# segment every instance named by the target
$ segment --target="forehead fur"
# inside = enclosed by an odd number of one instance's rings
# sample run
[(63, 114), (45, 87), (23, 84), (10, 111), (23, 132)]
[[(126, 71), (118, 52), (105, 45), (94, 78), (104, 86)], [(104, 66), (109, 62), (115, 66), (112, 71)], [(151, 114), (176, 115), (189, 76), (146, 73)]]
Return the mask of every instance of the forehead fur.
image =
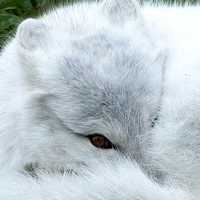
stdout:
[[(159, 55), (158, 47), (151, 40), (151, 36), (145, 32), (145, 28), (142, 24), (140, 19), (135, 18), (135, 16), (131, 17), (122, 23), (112, 21), (108, 15), (105, 14), (105, 8), (102, 7), (102, 3), (81, 3), (58, 9), (45, 16), (41, 19), (47, 26), (50, 33), (48, 36), (50, 36), (49, 44), (46, 46), (45, 53), (49, 57), (59, 58), (60, 62), (65, 62), (65, 66), (69, 64), (80, 70), (78, 66), (80, 65), (84, 68), (88, 67), (88, 68), (104, 78), (117, 81), (128, 78), (127, 74), (131, 71), (134, 73), (141, 71), (147, 72), (150, 68), (147, 71), (147, 65), (153, 65)], [(72, 68), (69, 67), (65, 70), (72, 69)], [(105, 6), (111, 6), (109, 4)], [(74, 71), (78, 71), (75, 68)]]
[[(138, 15), (130, 15), (124, 19), (123, 16), (126, 16), (128, 11), (126, 7), (130, 5), (129, 11), (130, 9), (134, 14), (136, 9), (130, 6), (131, 0), (127, 0), (123, 1), (119, 0), (107, 0), (106, 3), (100, 1), (99, 3), (87, 3), (87, 2), (75, 4), (67, 7), (62, 7), (55, 10), (45, 15), (41, 19), (49, 28), (49, 30), (53, 36), (52, 38), (57, 39), (57, 42), (59, 42), (59, 38), (62, 42), (66, 39), (66, 41), (82, 38), (101, 33), (108, 34), (113, 38), (117, 38), (121, 36), (126, 37), (133, 40), (130, 43), (134, 41), (135, 45), (137, 43), (145, 48), (151, 48), (156, 45), (155, 41), (152, 42), (151, 36), (148, 32), (144, 26), (142, 17)], [(117, 17), (122, 19), (122, 21), (117, 19)], [(127, 4), (126, 6), (123, 4)]]
[[(132, 19), (137, 17), (136, 14), (136, 10), (135, 5), (131, 6), (130, 2), (135, 2), (131, 0), (123, 0), (125, 1), (117, 0), (105, 0), (107, 1), (94, 2), (90, 2), (78, 3), (70, 5), (66, 7), (61, 7), (57, 9), (46, 14), (43, 18), (51, 27), (55, 26), (57, 28), (62, 28), (72, 33), (81, 32), (86, 34), (91, 32), (93, 32), (97, 29), (101, 29), (112, 24), (122, 24), (128, 21), (132, 21)], [(117, 20), (117, 18), (113, 19), (114, 16), (123, 19), (123, 17), (127, 16), (127, 13), (129, 13), (129, 16), (124, 19), (126, 20)], [(133, 11), (134, 15), (130, 15)], [(52, 24), (52, 20), (54, 23)]]

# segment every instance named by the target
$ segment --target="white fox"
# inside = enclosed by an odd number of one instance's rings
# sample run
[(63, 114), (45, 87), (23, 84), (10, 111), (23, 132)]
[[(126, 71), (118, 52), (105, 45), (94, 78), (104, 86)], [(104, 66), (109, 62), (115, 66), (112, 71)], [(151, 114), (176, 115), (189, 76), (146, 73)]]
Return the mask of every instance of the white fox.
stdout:
[(14, 37), (4, 47), (0, 56), (0, 199), (9, 200), (56, 200), (177, 200), (197, 200), (200, 196), (200, 144), (199, 133), (200, 123), (199, 119), (200, 81), (200, 46), (199, 42), (200, 28), (198, 24), (200, 17), (199, 11), (200, 7), (181, 7), (153, 6), (145, 5), (141, 7), (134, 0), (105, 0), (98, 2), (85, 2), (59, 8), (48, 13), (37, 19), (28, 19), (20, 24)]

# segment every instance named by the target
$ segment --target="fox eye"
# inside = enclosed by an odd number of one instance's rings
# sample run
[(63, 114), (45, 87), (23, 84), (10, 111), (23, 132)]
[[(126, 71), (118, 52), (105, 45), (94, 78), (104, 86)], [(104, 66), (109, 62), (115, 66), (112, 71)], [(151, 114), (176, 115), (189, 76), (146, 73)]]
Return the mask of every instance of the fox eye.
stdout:
[(96, 147), (98, 148), (105, 149), (110, 149), (114, 148), (114, 146), (107, 138), (102, 135), (98, 134), (92, 134), (94, 135), (89, 135), (88, 137), (91, 143), (92, 144)]

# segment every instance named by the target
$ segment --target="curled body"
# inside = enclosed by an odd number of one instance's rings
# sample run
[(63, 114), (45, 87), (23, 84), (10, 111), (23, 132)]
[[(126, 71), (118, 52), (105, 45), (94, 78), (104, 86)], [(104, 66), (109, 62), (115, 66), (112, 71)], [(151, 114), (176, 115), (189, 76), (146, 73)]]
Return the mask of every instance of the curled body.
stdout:
[(134, 0), (107, 0), (98, 2), (85, 2), (58, 8), (36, 19), (28, 19), (20, 24), (15, 35), (8, 43), (2, 51), (0, 57), (0, 124), (0, 170), (2, 179), (0, 197), (7, 200), (26, 199), (28, 194), (29, 199), (88, 200), (139, 200), (163, 199), (185, 200), (198, 199), (200, 190), (199, 155), (199, 122), (198, 118), (199, 84), (198, 80), (200, 60), (198, 54), (200, 48), (198, 44), (200, 29), (196, 25), (200, 17), (198, 13), (199, 7), (170, 7), (146, 6), (140, 7)]

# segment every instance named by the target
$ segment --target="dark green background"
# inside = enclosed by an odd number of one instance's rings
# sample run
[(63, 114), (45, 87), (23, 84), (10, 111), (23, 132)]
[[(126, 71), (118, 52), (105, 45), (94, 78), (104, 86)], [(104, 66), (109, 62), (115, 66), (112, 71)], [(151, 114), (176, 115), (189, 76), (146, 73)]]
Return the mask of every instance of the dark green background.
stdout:
[[(0, 49), (4, 43), (7, 39), (14, 31), (16, 27), (23, 19), (28, 17), (31, 16), (36, 16), (43, 12), (50, 7), (52, 7), (56, 4), (63, 4), (72, 3), (78, 0), (0, 0)], [(200, 0), (176, 0), (177, 3), (182, 3), (180, 4), (187, 2), (193, 3), (200, 2)], [(174, 0), (161, 0), (161, 1), (170, 3), (170, 4), (174, 2)]]

